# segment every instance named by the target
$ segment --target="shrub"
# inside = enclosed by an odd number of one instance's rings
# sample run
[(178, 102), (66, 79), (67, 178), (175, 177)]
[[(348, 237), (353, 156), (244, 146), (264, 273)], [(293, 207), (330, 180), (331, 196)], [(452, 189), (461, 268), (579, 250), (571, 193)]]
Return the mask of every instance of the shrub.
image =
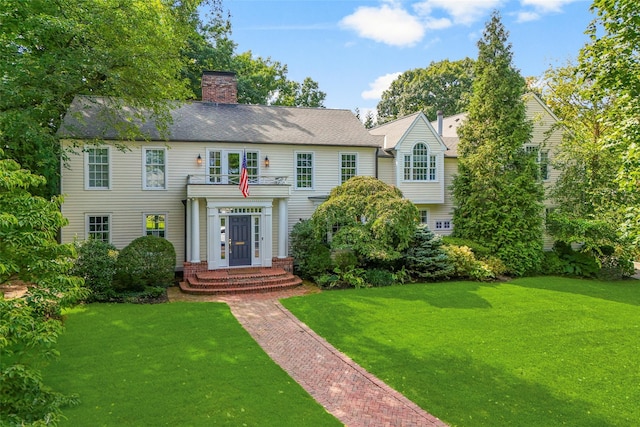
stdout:
[(367, 284), (374, 287), (380, 287), (393, 285), (395, 283), (396, 279), (395, 275), (391, 272), (387, 270), (381, 269), (370, 269), (366, 270), (364, 279)]
[(442, 239), (429, 230), (425, 225), (419, 225), (416, 229), (412, 241), (411, 246), (407, 249), (404, 257), (407, 270), (412, 277), (423, 279), (433, 279), (449, 277), (453, 274), (454, 266), (449, 260), (446, 254), (442, 249)]
[(291, 242), (291, 254), (294, 258), (295, 264), (296, 274), (305, 279), (313, 279), (326, 273), (332, 271), (333, 267), (330, 250), (328, 246), (317, 240), (313, 233), (313, 229), (309, 220), (303, 220), (294, 225), (290, 236)]
[(175, 250), (171, 242), (163, 238), (149, 235), (137, 238), (121, 251), (116, 262), (116, 273), (114, 279), (114, 287), (118, 292), (135, 291), (143, 291), (146, 286), (154, 286), (167, 287), (173, 284), (175, 275), (174, 271), (176, 258)]
[(551, 275), (564, 274), (564, 264), (556, 251), (552, 250), (553, 251), (545, 251), (543, 254), (543, 258), (541, 268), (541, 273), (544, 274)]
[(333, 250), (332, 256), (333, 262), (336, 268), (343, 270), (350, 270), (355, 268), (358, 264), (358, 259), (356, 255), (350, 250), (346, 249)]
[(77, 251), (78, 255), (71, 272), (74, 275), (84, 278), (85, 282), (85, 286), (91, 290), (91, 294), (87, 297), (87, 301), (105, 301), (113, 298), (116, 294), (112, 284), (113, 278), (116, 271), (116, 262), (118, 253), (114, 245), (95, 239), (90, 239), (78, 245)]
[[(465, 246), (447, 245), (443, 245), (443, 249), (452, 263), (453, 267), (453, 276), (461, 278), (469, 278), (481, 281), (486, 281), (494, 279), (498, 274), (502, 274), (506, 269), (501, 261), (494, 257), (487, 262), (477, 260), (469, 247)], [(496, 270), (494, 273), (494, 267)]]
[(490, 249), (483, 245), (472, 240), (463, 238), (448, 236), (442, 236), (442, 243), (447, 245), (462, 246), (466, 246), (472, 251), (476, 258), (481, 259), (489, 257), (491, 253)]
[(595, 256), (591, 254), (574, 250), (569, 244), (558, 240), (554, 245), (554, 251), (557, 252), (559, 257), (562, 262), (562, 273), (568, 275), (586, 277), (595, 277), (600, 269), (598, 262)]

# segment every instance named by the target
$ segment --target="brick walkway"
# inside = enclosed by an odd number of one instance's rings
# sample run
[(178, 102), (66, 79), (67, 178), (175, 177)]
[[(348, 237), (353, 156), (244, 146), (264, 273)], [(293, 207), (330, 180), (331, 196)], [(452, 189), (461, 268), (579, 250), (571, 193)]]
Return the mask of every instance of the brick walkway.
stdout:
[[(316, 334), (294, 316), (279, 303), (277, 299), (307, 292), (303, 287), (298, 289), (276, 293), (220, 297), (209, 297), (209, 301), (220, 301), (228, 303), (232, 312), (237, 319), (272, 359), (277, 363), (317, 401), (344, 424), (350, 427), (363, 426), (371, 427), (380, 426), (446, 426), (446, 424), (434, 417), (363, 369)], [(184, 299), (177, 295), (169, 294), (171, 300)], [(203, 301), (202, 296), (197, 299)]]

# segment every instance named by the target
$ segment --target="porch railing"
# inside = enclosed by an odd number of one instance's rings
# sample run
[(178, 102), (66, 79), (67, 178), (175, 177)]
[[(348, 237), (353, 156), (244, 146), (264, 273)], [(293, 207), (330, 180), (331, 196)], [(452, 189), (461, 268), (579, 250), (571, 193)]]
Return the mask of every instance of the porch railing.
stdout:
[[(208, 185), (239, 185), (240, 176), (236, 175), (201, 175), (187, 175), (187, 185), (195, 184)], [(249, 185), (289, 185), (287, 176), (259, 176), (255, 177), (249, 177)]]

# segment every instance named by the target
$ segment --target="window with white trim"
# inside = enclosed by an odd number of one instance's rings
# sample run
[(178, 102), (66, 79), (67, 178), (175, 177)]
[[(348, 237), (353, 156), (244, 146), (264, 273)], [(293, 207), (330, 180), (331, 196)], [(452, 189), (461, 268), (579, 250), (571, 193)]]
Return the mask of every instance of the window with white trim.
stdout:
[(313, 175), (314, 157), (313, 153), (307, 152), (302, 153), (296, 153), (296, 180), (295, 187), (298, 189), (313, 189)]
[(166, 214), (144, 214), (144, 223), (145, 235), (153, 235), (159, 237), (166, 238)]
[(404, 181), (435, 181), (437, 174), (437, 161), (436, 156), (430, 154), (428, 146), (424, 143), (418, 141), (413, 148), (411, 154), (404, 154)]
[(357, 153), (340, 153), (341, 183), (345, 182), (349, 179), (357, 175)]
[(435, 229), (438, 230), (451, 230), (451, 221), (449, 220), (441, 220), (435, 222)]
[(526, 153), (535, 155), (536, 162), (540, 168), (540, 178), (543, 180), (549, 180), (549, 165), (548, 150), (541, 150), (539, 146), (535, 145), (525, 145), (524, 149)]
[(110, 215), (87, 215), (86, 220), (86, 236), (87, 240), (93, 239), (109, 243), (110, 241)]
[(423, 224), (428, 224), (428, 210), (424, 209), (420, 209), (422, 210), (419, 210), (420, 218), (420, 222)]
[(86, 189), (110, 189), (110, 147), (90, 147), (85, 149), (85, 177)]
[(162, 148), (143, 148), (143, 159), (144, 163), (143, 172), (143, 189), (166, 189), (166, 149)]

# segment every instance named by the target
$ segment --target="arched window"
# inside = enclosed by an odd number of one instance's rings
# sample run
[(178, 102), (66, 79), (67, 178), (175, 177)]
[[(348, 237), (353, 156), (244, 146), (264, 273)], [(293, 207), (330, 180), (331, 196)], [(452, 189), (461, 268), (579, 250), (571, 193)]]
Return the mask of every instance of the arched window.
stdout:
[(430, 155), (428, 147), (425, 143), (419, 142), (414, 145), (411, 154), (404, 155), (404, 181), (435, 181), (437, 176), (436, 171), (436, 166), (437, 164), (435, 155)]

